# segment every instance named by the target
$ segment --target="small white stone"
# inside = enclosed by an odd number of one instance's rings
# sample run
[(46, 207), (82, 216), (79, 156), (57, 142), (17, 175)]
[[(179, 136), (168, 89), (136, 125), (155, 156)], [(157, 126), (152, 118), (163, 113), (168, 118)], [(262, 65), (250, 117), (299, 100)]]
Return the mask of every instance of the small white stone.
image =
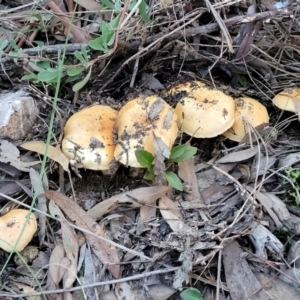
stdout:
[(27, 95), (26, 90), (18, 90), (17, 92), (5, 93), (0, 94), (0, 138), (8, 138), (12, 140), (16, 140), (24, 138), (30, 132), (38, 114), (38, 110), (35, 102), (33, 98)]

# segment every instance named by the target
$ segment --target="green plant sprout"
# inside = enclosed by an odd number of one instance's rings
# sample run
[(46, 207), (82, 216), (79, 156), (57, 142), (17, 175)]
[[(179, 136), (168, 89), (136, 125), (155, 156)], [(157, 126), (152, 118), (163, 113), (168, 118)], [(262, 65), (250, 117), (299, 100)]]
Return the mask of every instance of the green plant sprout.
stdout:
[(77, 58), (80, 63), (80, 66), (69, 66), (65, 65), (61, 59), (58, 59), (56, 67), (52, 67), (49, 61), (44, 61), (32, 60), (36, 68), (40, 71), (36, 74), (32, 73), (24, 75), (21, 80), (33, 80), (41, 82), (51, 83), (55, 87), (58, 79), (61, 65), (63, 69), (62, 77), (67, 77), (66, 82), (71, 82), (79, 80), (81, 74), (87, 69), (89, 70), (85, 77), (73, 86), (73, 91), (76, 92), (82, 88), (86, 84), (90, 78), (91, 74), (91, 67), (89, 64), (89, 57), (86, 46), (79, 51), (75, 51), (73, 55)]
[(119, 24), (120, 18), (120, 13), (118, 16), (113, 19), (109, 22), (102, 21), (100, 24), (101, 36), (88, 42), (89, 47), (95, 50), (101, 51), (105, 53), (109, 53), (110, 49), (108, 48), (113, 45), (115, 38), (116, 31)]
[(285, 169), (285, 172), (290, 181), (292, 182), (294, 186), (290, 186), (292, 187), (287, 191), (288, 196), (294, 201), (295, 201), (297, 206), (299, 206), (300, 204), (299, 193), (298, 193), (293, 189), (298, 189), (296, 190), (300, 191), (300, 168), (294, 168), (290, 167)]
[(183, 300), (203, 300), (203, 296), (200, 292), (200, 291), (194, 288), (189, 288), (185, 290), (180, 294), (180, 295)]
[[(196, 154), (198, 148), (185, 144), (179, 145), (174, 147), (171, 151), (170, 157), (166, 160), (166, 164), (182, 162), (191, 158)], [(153, 180), (155, 178), (154, 171), (154, 167), (153, 163), (155, 158), (151, 153), (145, 150), (139, 149), (134, 152), (138, 161), (143, 167), (147, 169), (143, 179), (149, 180)], [(180, 191), (183, 191), (183, 186), (181, 181), (175, 173), (171, 171), (165, 171), (164, 175), (168, 183), (174, 188)]]
[[(31, 59), (30, 64), (37, 73), (32, 72), (23, 76), (21, 80), (30, 80), (38, 82), (43, 82), (51, 84), (56, 88), (58, 75), (61, 66), (63, 66), (63, 73), (61, 77), (65, 79), (65, 83), (70, 82), (78, 81), (72, 88), (74, 92), (76, 92), (83, 88), (89, 80), (91, 76), (92, 64), (88, 55), (87, 47), (83, 47), (80, 51), (75, 51), (74, 56), (78, 59), (79, 63), (77, 66), (70, 66), (64, 61), (58, 60), (56, 66), (51, 65), (50, 62), (44, 61), (38, 61), (38, 59)], [(109, 0), (101, 0), (102, 5), (106, 8), (111, 9), (113, 13), (118, 13), (118, 15), (109, 22), (103, 21), (100, 24), (101, 35), (95, 39), (88, 41), (88, 47), (93, 50), (100, 51), (106, 54), (110, 55), (113, 50), (111, 48), (115, 41), (117, 30), (120, 22), (122, 6), (119, 0), (114, 1), (114, 3)], [(138, 9), (140, 16), (145, 23), (149, 22), (148, 7), (144, 0), (133, 0), (129, 5), (128, 10), (132, 13)], [(14, 55), (17, 59), (22, 54), (22, 50), (18, 49), (17, 45), (11, 45), (14, 50), (10, 55)], [(3, 53), (3, 49), (7, 46), (8, 41), (2, 41), (0, 44), (0, 53)], [(35, 15), (42, 23), (42, 19)], [(87, 74), (81, 79), (83, 74)]]

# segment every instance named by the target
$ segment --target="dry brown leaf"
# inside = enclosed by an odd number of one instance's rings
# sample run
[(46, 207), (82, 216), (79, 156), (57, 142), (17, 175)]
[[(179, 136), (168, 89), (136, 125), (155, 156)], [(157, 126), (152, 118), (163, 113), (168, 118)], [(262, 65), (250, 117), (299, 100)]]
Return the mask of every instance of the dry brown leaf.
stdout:
[[(271, 218), (272, 218), (278, 229), (281, 229), (283, 225), (281, 222), (282, 221), (277, 214), (277, 210), (278, 212), (280, 208), (277, 206), (276, 208), (276, 203), (273, 201), (272, 200), (267, 193), (266, 193), (255, 191), (254, 195), (258, 201), (262, 204), (267, 211)], [(247, 190), (252, 193), (254, 191), (253, 187), (250, 186), (246, 186)], [(280, 215), (286, 215), (284, 212)]]
[(97, 12), (101, 10), (101, 6), (100, 3), (95, 0), (75, 0), (76, 3), (84, 8), (88, 11), (93, 12)]
[[(168, 286), (160, 284), (157, 284), (153, 285), (147, 286), (148, 291), (150, 296), (152, 300), (166, 300), (170, 298), (173, 294), (175, 294), (176, 290)], [(144, 288), (145, 287), (137, 287), (132, 289), (135, 296), (135, 299), (145, 299)], [(108, 291), (110, 292), (105, 292), (101, 294), (101, 300), (117, 300), (117, 298), (115, 295), (114, 291)]]
[(192, 202), (198, 202), (203, 204), (200, 193), (199, 194), (198, 181), (195, 172), (193, 158), (192, 158), (180, 163), (179, 161), (178, 166), (179, 166), (178, 173), (179, 177), (183, 180), (185, 184), (189, 185), (191, 189), (188, 200)]
[(225, 195), (231, 192), (235, 189), (234, 185), (228, 185), (224, 186), (220, 184), (217, 182), (215, 182), (206, 189), (201, 192), (202, 198), (205, 204), (208, 205), (216, 202), (224, 198)]
[[(298, 298), (299, 298), (299, 289), (296, 288), (287, 283), (286, 283), (278, 278), (274, 278), (274, 274), (268, 274), (257, 272), (258, 273), (254, 273), (256, 277), (262, 286), (266, 286), (268, 291), (269, 299), (275, 299), (294, 300)], [(294, 273), (294, 269), (289, 269), (292, 270)], [(295, 280), (297, 281), (300, 279), (299, 278)], [(299, 288), (299, 283), (297, 282), (298, 286)], [(284, 276), (284, 274), (281, 275)]]
[(165, 220), (169, 225), (173, 231), (178, 233), (183, 231), (186, 226), (185, 223), (181, 220), (183, 219), (179, 209), (178, 208), (178, 207), (171, 199), (166, 196), (162, 196), (159, 201), (159, 205), (160, 211), (162, 215)]
[[(195, 171), (194, 161), (193, 158), (191, 158), (183, 162), (179, 162), (178, 165), (179, 166), (178, 173), (179, 177), (190, 187), (187, 197), (186, 195), (188, 201), (196, 203), (203, 204), (203, 199), (199, 191), (198, 180)], [(208, 218), (203, 210), (202, 209), (198, 211), (200, 215), (203, 220), (208, 220)]]
[(51, 278), (47, 279), (51, 281), (55, 284), (50, 284), (52, 287), (57, 288), (65, 273), (69, 264), (69, 260), (65, 257), (65, 251), (62, 243), (58, 243), (54, 248), (52, 251), (51, 256), (49, 262), (49, 274)]
[(249, 159), (256, 155), (258, 152), (258, 148), (257, 146), (255, 147), (244, 150), (239, 151), (228, 154), (223, 157), (215, 162), (216, 163), (231, 163), (244, 161)]
[(79, 248), (78, 241), (73, 228), (69, 224), (65, 219), (62, 213), (58, 207), (52, 204), (54, 202), (50, 202), (49, 208), (52, 214), (60, 219), (62, 235), (63, 244), (65, 252), (66, 257), (69, 261), (68, 270), (64, 273), (63, 282), (63, 288), (66, 289), (71, 287), (76, 279), (77, 269), (77, 265)]
[[(109, 237), (105, 233), (102, 227), (90, 216), (80, 207), (76, 203), (66, 196), (58, 192), (54, 191), (50, 191), (43, 194), (46, 197), (53, 200), (57, 206), (63, 210), (70, 220), (76, 223), (76, 225), (101, 237), (109, 241)], [(102, 262), (103, 264), (107, 265), (107, 268), (115, 278), (119, 278), (120, 274), (120, 270), (119, 259), (117, 249), (113, 245), (98, 238), (92, 235), (85, 233), (84, 234), (93, 251)]]
[(290, 218), (290, 214), (287, 208), (285, 203), (279, 198), (275, 195), (276, 194), (265, 192), (267, 193), (263, 193), (270, 198), (273, 204), (273, 209), (277, 216), (279, 217), (280, 221), (286, 221)]
[(224, 247), (223, 252), (223, 264), (224, 266), (227, 285), (229, 289), (231, 298), (232, 300), (251, 299), (254, 294), (256, 296), (252, 299), (263, 300), (268, 299), (268, 296), (252, 272), (250, 267), (247, 262), (246, 258), (243, 256), (243, 252), (239, 245), (236, 241), (233, 241)]
[(144, 205), (153, 205), (153, 203), (163, 195), (167, 194), (171, 189), (171, 187), (163, 186), (158, 186), (154, 187), (145, 187), (136, 189), (132, 191), (121, 193), (99, 203), (87, 212), (89, 216), (97, 220), (103, 217), (102, 216), (119, 207), (124, 206), (132, 208), (136, 208), (140, 207)]
[[(48, 151), (47, 156), (61, 165), (66, 172), (69, 172), (69, 159), (58, 149), (50, 145), (48, 147)], [(20, 145), (23, 148), (27, 150), (36, 152), (42, 155), (44, 155), (46, 150), (46, 143), (45, 143), (41, 141), (29, 141), (31, 142), (26, 142)]]
[(124, 283), (118, 283), (115, 288), (115, 294), (117, 298), (117, 300), (137, 300), (134, 294), (132, 289), (128, 283), (126, 282), (122, 282)]

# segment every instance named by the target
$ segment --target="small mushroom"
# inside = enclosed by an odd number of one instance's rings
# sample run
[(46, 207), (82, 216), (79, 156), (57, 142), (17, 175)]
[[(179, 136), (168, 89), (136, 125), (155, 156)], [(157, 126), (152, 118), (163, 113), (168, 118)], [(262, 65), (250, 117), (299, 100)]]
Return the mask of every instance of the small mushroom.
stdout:
[[(21, 209), (15, 209), (10, 211), (6, 214), (0, 218), (0, 230), (1, 234), (0, 239), (0, 247), (7, 252), (12, 252), (14, 246), (16, 245), (14, 251), (18, 252), (23, 250), (28, 244), (32, 239), (37, 229), (37, 224), (36, 220), (35, 215), (27, 210)], [(24, 230), (20, 238), (20, 235), (23, 229), (24, 225), (25, 225)], [(16, 244), (19, 238), (19, 241), (17, 245)], [(26, 222), (28, 215), (28, 220), (26, 224)]]
[(177, 85), (170, 88), (169, 93), (175, 101), (179, 101), (176, 106), (175, 111), (178, 118), (178, 125), (181, 130), (191, 136), (198, 138), (207, 138), (214, 137), (224, 132), (232, 126), (234, 122), (234, 116), (235, 104), (233, 98), (220, 91), (209, 88), (203, 82), (195, 81)]
[(64, 129), (64, 138), (62, 142), (62, 150), (65, 155), (75, 163), (77, 167), (83, 167), (87, 169), (98, 170), (109, 170), (110, 165), (114, 159), (114, 155), (115, 145), (113, 139), (113, 131), (118, 112), (109, 106), (101, 105), (94, 105), (78, 112), (71, 116), (67, 122)]
[(277, 106), (280, 109), (293, 112), (299, 112), (299, 108), (300, 104), (300, 88), (288, 88), (281, 92), (276, 95), (273, 99), (273, 104)]
[(142, 149), (154, 154), (154, 139), (153, 132), (157, 136), (161, 138), (164, 143), (171, 149), (177, 136), (178, 129), (176, 124), (177, 119), (173, 109), (161, 98), (155, 95), (144, 98), (140, 97), (132, 100), (125, 104), (119, 112), (118, 119), (116, 124), (118, 139), (115, 151), (115, 156), (116, 160), (121, 162), (122, 164), (138, 168), (142, 167), (138, 162), (135, 155), (135, 150)]
[(252, 127), (256, 127), (262, 124), (269, 122), (269, 116), (266, 108), (260, 103), (256, 100), (251, 98), (244, 97), (236, 99), (236, 104), (235, 121), (232, 127), (223, 134), (226, 138), (235, 141), (240, 142), (248, 132), (249, 123)]

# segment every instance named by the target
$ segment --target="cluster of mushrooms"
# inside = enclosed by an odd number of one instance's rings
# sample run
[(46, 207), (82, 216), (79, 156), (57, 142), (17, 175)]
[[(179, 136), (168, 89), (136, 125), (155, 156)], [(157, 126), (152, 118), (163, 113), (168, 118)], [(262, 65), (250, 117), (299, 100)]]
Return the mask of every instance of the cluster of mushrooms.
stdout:
[[(62, 151), (70, 159), (71, 164), (93, 170), (109, 170), (113, 162), (118, 162), (131, 167), (141, 167), (135, 156), (135, 150), (142, 149), (154, 154), (154, 134), (158, 137), (171, 149), (175, 141), (179, 129), (189, 135), (198, 138), (209, 138), (222, 134), (229, 139), (239, 142), (244, 138), (248, 131), (249, 126), (256, 127), (269, 121), (269, 116), (265, 107), (257, 101), (251, 98), (245, 97), (234, 99), (220, 91), (208, 87), (202, 82), (196, 81), (174, 85), (167, 92), (167, 97), (178, 103), (174, 109), (160, 97), (156, 95), (141, 97), (132, 100), (125, 104), (119, 112), (105, 105), (95, 105), (82, 110), (70, 117), (64, 129), (64, 138), (62, 142)], [(296, 110), (292, 104), (287, 104), (287, 100), (291, 98), (290, 91), (281, 93), (286, 99), (282, 99), (279, 95), (275, 97), (274, 103), (282, 109)]]
[[(119, 112), (105, 105), (96, 105), (86, 108), (71, 116), (64, 129), (64, 138), (62, 142), (62, 151), (76, 166), (94, 170), (109, 170), (113, 162), (118, 162), (133, 167), (141, 167), (136, 158), (135, 149), (143, 149), (154, 154), (154, 134), (158, 137), (171, 149), (175, 141), (179, 129), (189, 135), (198, 138), (209, 138), (222, 134), (229, 139), (239, 142), (244, 138), (248, 131), (249, 126), (256, 127), (269, 121), (268, 113), (265, 107), (257, 101), (251, 98), (245, 97), (234, 99), (220, 91), (207, 87), (204, 83), (198, 81), (174, 85), (167, 92), (167, 97), (178, 103), (174, 109), (161, 98), (155, 95), (133, 99), (123, 106)], [(0, 217), (0, 231), (4, 233), (0, 239), (0, 248), (8, 252), (23, 250), (33, 237), (37, 229), (37, 223), (34, 214), (25, 209), (15, 209)], [(275, 96), (273, 103), (281, 109), (296, 112), (300, 112), (300, 89), (287, 89)]]
[[(153, 132), (159, 138), (171, 149), (177, 136), (178, 128), (189, 135), (198, 138), (209, 138), (222, 134), (229, 139), (239, 142), (244, 138), (248, 131), (249, 126), (256, 127), (269, 121), (268, 113), (265, 107), (257, 101), (251, 98), (245, 97), (234, 99), (220, 91), (207, 87), (204, 83), (198, 81), (174, 85), (168, 90), (167, 96), (177, 103), (175, 110), (161, 98), (155, 95), (133, 99), (123, 106), (119, 112), (105, 105), (95, 105), (84, 109), (73, 115), (68, 121), (64, 129), (64, 138), (62, 142), (62, 151), (76, 166), (94, 170), (109, 170), (112, 163), (116, 161), (132, 167), (141, 167), (136, 158), (135, 149), (143, 149), (154, 154)], [(25, 209), (15, 209), (0, 217), (0, 230), (3, 234), (0, 240), (0, 248), (8, 252), (23, 250), (32, 239), (37, 229), (37, 223), (34, 214)], [(300, 89), (287, 89), (275, 96), (273, 103), (281, 109), (293, 112), (300, 112)]]

